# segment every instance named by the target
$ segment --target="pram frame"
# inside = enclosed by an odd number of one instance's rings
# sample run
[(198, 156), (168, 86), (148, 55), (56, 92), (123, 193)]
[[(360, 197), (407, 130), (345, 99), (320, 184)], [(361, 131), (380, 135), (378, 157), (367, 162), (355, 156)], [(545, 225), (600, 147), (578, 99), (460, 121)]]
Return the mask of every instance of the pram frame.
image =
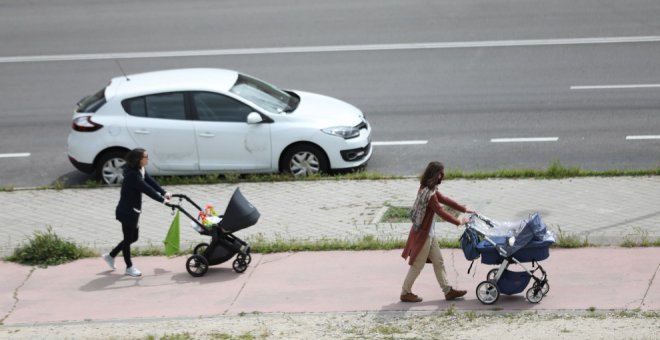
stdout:
[[(543, 268), (537, 261), (532, 260), (532, 270), (529, 269), (513, 255), (507, 256), (501, 256), (502, 252), (500, 246), (483, 231), (468, 223), (465, 227), (474, 231), (483, 239), (490, 243), (498, 252), (503, 259), (502, 262), (497, 269), (493, 269), (488, 272), (486, 280), (478, 284), (476, 290), (477, 299), (484, 304), (493, 304), (499, 299), (500, 291), (498, 284), (502, 276), (511, 264), (518, 264), (534, 281), (532, 287), (527, 290), (526, 295), (527, 300), (531, 303), (539, 303), (542, 299), (549, 291), (549, 285), (546, 271)], [(472, 213), (473, 216), (482, 220), (490, 227), (494, 228), (492, 221), (486, 217), (477, 213)], [(541, 272), (540, 278), (533, 274), (538, 271)]]
[[(208, 266), (222, 263), (228, 260), (236, 254), (238, 254), (231, 267), (238, 273), (244, 272), (247, 268), (251, 261), (250, 248), (249, 244), (237, 237), (231, 232), (227, 231), (215, 224), (209, 229), (205, 226), (195, 217), (188, 212), (181, 204), (184, 199), (199, 211), (204, 211), (201, 207), (185, 194), (173, 194), (172, 197), (180, 199), (178, 204), (167, 204), (173, 210), (177, 209), (199, 226), (201, 231), (197, 230), (199, 234), (211, 237), (211, 243), (200, 243), (195, 246), (193, 253), (186, 261), (186, 269), (191, 276), (198, 277), (202, 276), (208, 271)], [(213, 256), (215, 247), (223, 247), (228, 248), (234, 252), (221, 257)], [(217, 215), (221, 218), (225, 215)]]

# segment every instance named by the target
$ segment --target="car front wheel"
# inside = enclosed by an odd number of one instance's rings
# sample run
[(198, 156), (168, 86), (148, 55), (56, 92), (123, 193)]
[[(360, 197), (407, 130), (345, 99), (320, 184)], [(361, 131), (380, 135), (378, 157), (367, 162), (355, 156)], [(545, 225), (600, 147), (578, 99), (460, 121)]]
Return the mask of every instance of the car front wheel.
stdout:
[(286, 173), (290, 173), (296, 176), (306, 176), (318, 173), (328, 173), (328, 162), (324, 153), (316, 146), (305, 144), (301, 144), (290, 149), (284, 154), (281, 170)]
[(120, 184), (123, 180), (123, 167), (126, 163), (124, 159), (126, 152), (116, 151), (112, 151), (105, 154), (100, 158), (96, 171), (96, 176), (98, 180), (105, 184)]

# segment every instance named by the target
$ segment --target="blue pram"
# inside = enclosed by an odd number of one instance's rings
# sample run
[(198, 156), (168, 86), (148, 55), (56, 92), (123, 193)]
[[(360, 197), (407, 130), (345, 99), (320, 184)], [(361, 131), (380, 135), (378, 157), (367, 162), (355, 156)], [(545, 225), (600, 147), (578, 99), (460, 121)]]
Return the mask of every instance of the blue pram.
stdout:
[[(537, 212), (523, 220), (514, 222), (503, 222), (493, 221), (479, 214), (472, 214), (466, 227), (476, 231), (482, 239), (476, 247), (480, 255), (482, 264), (499, 265), (499, 268), (493, 269), (488, 272), (486, 280), (478, 284), (476, 291), (477, 298), (484, 304), (494, 304), (501, 294), (511, 295), (521, 293), (528, 285), (531, 279), (535, 280), (532, 287), (527, 290), (526, 295), (527, 300), (532, 303), (539, 303), (549, 290), (547, 273), (538, 262), (547, 259), (549, 255), (549, 248), (555, 241), (554, 235), (541, 220)], [(521, 272), (516, 272), (508, 270), (510, 264), (518, 264), (525, 270)], [(533, 267), (531, 271), (524, 266), (523, 262), (531, 262)], [(540, 278), (533, 274), (540, 270)]]

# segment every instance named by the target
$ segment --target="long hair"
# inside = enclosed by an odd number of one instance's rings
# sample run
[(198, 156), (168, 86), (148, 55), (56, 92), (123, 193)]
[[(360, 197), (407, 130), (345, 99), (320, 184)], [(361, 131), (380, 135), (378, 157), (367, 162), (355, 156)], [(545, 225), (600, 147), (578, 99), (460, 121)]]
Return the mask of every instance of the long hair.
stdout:
[(127, 168), (139, 168), (139, 165), (141, 160), (144, 156), (144, 154), (146, 150), (142, 148), (135, 148), (127, 153), (125, 157), (126, 165)]
[(435, 161), (431, 161), (427, 166), (420, 180), (420, 185), (428, 188), (432, 190), (439, 184), (440, 184), (440, 180), (438, 180), (438, 175), (442, 174), (444, 178), (444, 166), (441, 162)]

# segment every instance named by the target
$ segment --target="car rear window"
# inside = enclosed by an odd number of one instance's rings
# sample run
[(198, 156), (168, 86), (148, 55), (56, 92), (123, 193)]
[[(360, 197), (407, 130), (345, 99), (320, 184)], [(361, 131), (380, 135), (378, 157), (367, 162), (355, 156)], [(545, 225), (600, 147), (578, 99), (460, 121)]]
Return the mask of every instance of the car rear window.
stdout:
[(102, 106), (106, 103), (105, 94), (105, 87), (94, 94), (86, 97), (77, 103), (78, 108), (77, 108), (76, 112), (83, 113), (91, 113), (95, 112)]
[(121, 102), (125, 111), (132, 116), (167, 119), (184, 120), (186, 119), (186, 111), (185, 107), (184, 94), (180, 92), (176, 92), (172, 93), (163, 93), (127, 99)]

